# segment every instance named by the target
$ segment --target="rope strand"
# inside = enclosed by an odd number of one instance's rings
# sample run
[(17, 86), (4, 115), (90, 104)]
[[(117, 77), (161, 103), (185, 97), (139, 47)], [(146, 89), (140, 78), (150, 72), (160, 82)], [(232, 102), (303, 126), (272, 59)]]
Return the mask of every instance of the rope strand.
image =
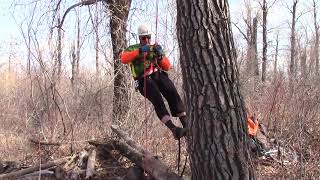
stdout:
[[(147, 53), (144, 53), (144, 98), (145, 96), (144, 101), (145, 110), (144, 113), (145, 131), (145, 149), (148, 150), (148, 129), (147, 112), (147, 104), (146, 102), (147, 96), (146, 73), (146, 59)], [(156, 2), (156, 29), (155, 40), (155, 44), (157, 44), (158, 24), (158, 0)], [(146, 164), (145, 166), (147, 166)]]

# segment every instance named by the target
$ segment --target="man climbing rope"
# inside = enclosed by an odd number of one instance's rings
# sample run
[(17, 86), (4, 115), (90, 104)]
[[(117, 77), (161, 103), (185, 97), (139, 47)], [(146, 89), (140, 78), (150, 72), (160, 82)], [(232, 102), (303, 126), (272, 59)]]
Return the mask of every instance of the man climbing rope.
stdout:
[[(138, 34), (140, 42), (139, 44), (131, 45), (124, 51), (120, 55), (121, 62), (124, 64), (129, 64), (130, 66), (133, 77), (136, 82), (138, 91), (149, 100), (153, 105), (158, 117), (172, 132), (176, 140), (179, 139), (186, 135), (187, 131), (187, 121), (185, 107), (173, 83), (169, 78), (167, 72), (171, 67), (170, 61), (165, 55), (161, 46), (157, 44), (151, 45), (151, 32), (147, 25), (141, 25), (138, 29)], [(161, 95), (168, 101), (169, 106), (172, 116), (179, 118), (183, 126), (183, 129), (174, 125)]]

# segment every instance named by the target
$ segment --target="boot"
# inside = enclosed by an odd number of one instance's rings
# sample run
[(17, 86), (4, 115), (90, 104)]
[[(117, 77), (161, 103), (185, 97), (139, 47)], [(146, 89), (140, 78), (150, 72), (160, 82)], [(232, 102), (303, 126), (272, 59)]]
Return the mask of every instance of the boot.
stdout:
[(187, 128), (188, 126), (187, 120), (187, 116), (182, 116), (180, 117), (179, 118), (179, 119), (183, 127), (183, 128)]
[(173, 124), (171, 120), (167, 121), (165, 124), (172, 132), (175, 139), (177, 140), (187, 135), (187, 128), (183, 128), (177, 127)]
[(175, 131), (173, 133), (176, 140), (178, 140), (183, 137), (187, 135), (187, 133), (188, 129), (186, 128), (184, 128), (176, 127)]

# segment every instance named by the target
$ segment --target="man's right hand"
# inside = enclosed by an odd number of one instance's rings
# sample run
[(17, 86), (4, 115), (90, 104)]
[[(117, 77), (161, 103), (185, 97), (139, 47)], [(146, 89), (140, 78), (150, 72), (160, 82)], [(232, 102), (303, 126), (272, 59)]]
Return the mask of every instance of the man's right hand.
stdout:
[(143, 45), (143, 46), (139, 48), (139, 52), (141, 53), (145, 53), (150, 51), (150, 49), (149, 45)]

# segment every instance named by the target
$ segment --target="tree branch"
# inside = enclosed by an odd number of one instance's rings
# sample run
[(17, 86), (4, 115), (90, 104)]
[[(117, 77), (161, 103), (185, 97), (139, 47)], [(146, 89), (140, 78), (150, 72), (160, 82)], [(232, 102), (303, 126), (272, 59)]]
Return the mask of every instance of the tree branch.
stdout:
[(61, 146), (61, 143), (59, 142), (52, 142), (42, 141), (35, 139), (33, 139), (29, 138), (29, 141), (35, 144), (43, 145), (50, 146)]
[(106, 1), (104, 0), (85, 0), (87, 1), (82, 1), (71, 6), (66, 10), (60, 23), (61, 24), (57, 24), (59, 25), (53, 27), (53, 28), (58, 27), (56, 28), (61, 28), (64, 22), (66, 16), (69, 12), (72, 9), (78, 6), (86, 5), (90, 5), (101, 1)]
[[(23, 176), (23, 175), (31, 173), (36, 171), (39, 170), (40, 166), (40, 165), (36, 165), (38, 166), (35, 166), (24, 169), (14, 172), (6, 174), (2, 174), (0, 175), (0, 179), (5, 179), (5, 178), (9, 179), (13, 178), (12, 179)], [(53, 166), (56, 166), (64, 163), (68, 161), (70, 157), (65, 157), (60, 159), (59, 159), (49, 162), (45, 164), (41, 164), (41, 170), (42, 169), (47, 169)]]
[(237, 24), (232, 22), (232, 23), (238, 30), (243, 36), (246, 41), (249, 42), (249, 40), (247, 36), (241, 29)]

